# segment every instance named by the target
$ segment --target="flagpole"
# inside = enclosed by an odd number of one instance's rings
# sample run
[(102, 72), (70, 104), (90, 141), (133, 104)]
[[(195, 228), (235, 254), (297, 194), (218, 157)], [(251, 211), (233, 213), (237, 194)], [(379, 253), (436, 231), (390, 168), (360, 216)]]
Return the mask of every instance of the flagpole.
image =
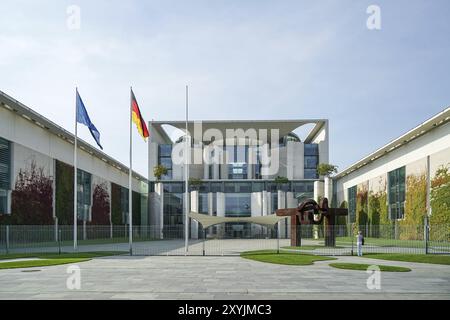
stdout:
[(77, 250), (77, 107), (78, 91), (76, 86), (76, 97), (75, 118), (75, 129), (74, 150), (74, 202), (73, 223), (73, 246), (74, 250)]
[(185, 133), (185, 171), (184, 169), (185, 177), (185, 253), (187, 256), (188, 252), (188, 245), (189, 227), (188, 225), (189, 219), (188, 215), (189, 211), (189, 201), (188, 194), (189, 196), (188, 181), (188, 174), (189, 176), (188, 168), (188, 164), (189, 162), (188, 157), (189, 153), (188, 150), (190, 146), (188, 144), (188, 85), (186, 85), (186, 101), (185, 110), (186, 114)]
[(130, 161), (129, 170), (129, 247), (130, 255), (132, 255), (132, 105), (131, 107), (132, 99), (132, 87), (130, 87), (130, 133), (130, 144), (129, 157)]

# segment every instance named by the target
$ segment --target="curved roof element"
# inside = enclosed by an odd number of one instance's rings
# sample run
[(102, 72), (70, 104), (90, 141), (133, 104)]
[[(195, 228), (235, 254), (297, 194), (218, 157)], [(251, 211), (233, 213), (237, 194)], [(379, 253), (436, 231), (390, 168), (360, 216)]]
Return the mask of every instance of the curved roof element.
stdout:
[(202, 224), (203, 228), (206, 228), (211, 226), (228, 222), (246, 222), (258, 224), (263, 225), (274, 225), (283, 219), (287, 218), (287, 216), (278, 216), (274, 214), (265, 216), (249, 217), (222, 217), (212, 216), (204, 214), (194, 213), (196, 212), (190, 212), (188, 216)]

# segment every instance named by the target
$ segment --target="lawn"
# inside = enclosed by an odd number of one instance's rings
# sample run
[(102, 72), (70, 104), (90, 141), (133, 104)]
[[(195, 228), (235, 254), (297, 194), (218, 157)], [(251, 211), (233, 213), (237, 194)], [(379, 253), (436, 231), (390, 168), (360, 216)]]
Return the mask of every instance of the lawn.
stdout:
[(318, 249), (335, 248), (343, 248), (342, 246), (328, 247), (327, 247), (323, 245), (306, 245), (304, 246), (289, 246), (281, 247), (281, 249), (301, 250), (313, 250)]
[[(37, 267), (59, 265), (63, 264), (76, 263), (88, 261), (96, 257), (101, 257), (124, 254), (126, 252), (84, 252), (82, 253), (65, 253), (61, 254), (47, 253), (34, 253), (12, 254), (8, 254), (0, 255), (0, 269), (23, 268)], [(27, 260), (15, 261), (1, 262), (1, 260), (12, 259), (20, 259), (23, 258), (36, 258), (36, 260)]]
[(381, 259), (383, 260), (398, 261), (411, 262), (422, 263), (437, 264), (450, 265), (450, 255), (435, 255), (427, 254), (429, 255), (421, 254), (386, 254), (370, 253), (363, 256), (365, 258)]
[[(330, 263), (329, 266), (340, 269), (355, 270), (365, 271), (372, 265), (366, 264), (344, 263)], [(387, 272), (407, 272), (411, 271), (411, 269), (403, 267), (393, 266), (381, 265), (377, 265), (380, 269), (380, 271)]]
[[(365, 245), (373, 246), (388, 247), (400, 247), (421, 248), (425, 248), (424, 240), (409, 240), (391, 239), (381, 238), (365, 237)], [(442, 242), (434, 241), (429, 241), (428, 246), (431, 247), (438, 247), (442, 250), (450, 250), (450, 242), (440, 241)], [(356, 238), (352, 239), (351, 237), (336, 237), (336, 244), (343, 245), (351, 245), (353, 239), (353, 243), (356, 247)]]
[(299, 253), (287, 252), (278, 253), (274, 250), (260, 250), (258, 251), (250, 251), (241, 253), (241, 257), (243, 258), (261, 262), (288, 265), (312, 265), (316, 261), (336, 260), (335, 258), (320, 256), (311, 255)]

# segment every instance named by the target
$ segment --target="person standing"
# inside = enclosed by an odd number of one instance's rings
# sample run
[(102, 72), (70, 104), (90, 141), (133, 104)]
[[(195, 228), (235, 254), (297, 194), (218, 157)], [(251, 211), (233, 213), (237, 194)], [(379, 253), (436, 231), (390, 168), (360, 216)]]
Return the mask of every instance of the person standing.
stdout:
[(357, 238), (357, 254), (358, 256), (362, 256), (362, 247), (364, 243), (364, 238), (361, 231), (358, 231)]

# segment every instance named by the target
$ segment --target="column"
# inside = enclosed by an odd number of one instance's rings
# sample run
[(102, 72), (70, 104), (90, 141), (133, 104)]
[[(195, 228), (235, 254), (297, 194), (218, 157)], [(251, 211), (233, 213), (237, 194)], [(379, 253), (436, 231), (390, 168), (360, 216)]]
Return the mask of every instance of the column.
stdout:
[[(214, 194), (211, 192), (209, 192), (208, 195), (208, 214), (209, 216), (213, 216), (213, 212), (214, 206), (213, 201), (214, 203), (214, 198), (213, 200)], [(207, 234), (211, 236), (213, 235), (213, 232), (214, 226), (212, 226), (208, 228)]]
[[(198, 213), (198, 192), (199, 191), (195, 190), (190, 192), (190, 211), (193, 212)], [(191, 237), (191, 239), (198, 239), (198, 223), (195, 219), (190, 219)]]
[[(278, 203), (277, 208), (280, 209), (286, 208), (285, 193), (284, 191), (280, 190), (278, 190)], [(286, 219), (282, 219), (278, 224), (278, 230), (280, 237), (286, 237)]]
[[(262, 192), (255, 192), (251, 193), (251, 216), (253, 217), (262, 216), (263, 214), (262, 209)], [(252, 235), (257, 235), (261, 233), (262, 227), (261, 225), (253, 224), (252, 225)]]
[[(217, 200), (217, 216), (220, 217), (225, 217), (225, 193), (221, 192), (217, 192), (216, 194)], [(219, 224), (221, 225), (217, 225), (217, 234), (219, 237), (223, 237), (224, 232), (224, 228), (225, 228), (224, 224)]]
[(327, 177), (325, 177), (324, 180), (324, 198), (325, 196), (328, 200), (329, 205), (331, 206), (333, 197), (333, 182), (331, 178)]

